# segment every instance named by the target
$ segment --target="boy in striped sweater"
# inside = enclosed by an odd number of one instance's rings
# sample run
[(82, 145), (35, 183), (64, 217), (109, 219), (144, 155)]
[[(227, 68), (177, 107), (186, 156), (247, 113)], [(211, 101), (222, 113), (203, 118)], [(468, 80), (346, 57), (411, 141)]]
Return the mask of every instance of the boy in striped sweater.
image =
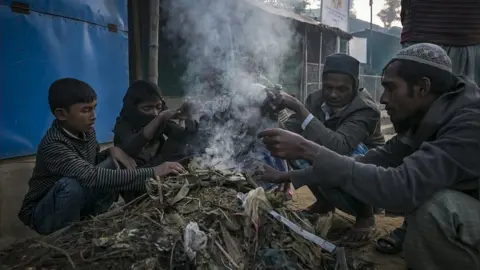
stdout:
[[(48, 98), (50, 108), (56, 119), (41, 141), (37, 151), (36, 162), (32, 177), (29, 181), (29, 189), (24, 199), (19, 215), (20, 220), (26, 225), (40, 234), (49, 234), (85, 217), (98, 214), (107, 211), (118, 196), (118, 192), (145, 191), (145, 180), (152, 177), (183, 173), (185, 170), (180, 164), (168, 162), (152, 168), (135, 169), (136, 165), (134, 161), (116, 146), (100, 152), (94, 129), (94, 124), (96, 119), (95, 110), (97, 103), (97, 97), (95, 91), (85, 82), (71, 78), (65, 78), (56, 81), (50, 86)], [(120, 163), (128, 169), (117, 170)]]

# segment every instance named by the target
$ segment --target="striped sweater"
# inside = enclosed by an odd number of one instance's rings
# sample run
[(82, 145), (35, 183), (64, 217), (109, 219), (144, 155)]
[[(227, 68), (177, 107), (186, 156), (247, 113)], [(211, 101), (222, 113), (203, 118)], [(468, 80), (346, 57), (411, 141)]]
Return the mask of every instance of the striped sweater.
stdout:
[(401, 38), (401, 43), (413, 43), (426, 42), (450, 46), (467, 46), (480, 44), (480, 0), (402, 0), (402, 4), (401, 19), (403, 27)]
[(36, 162), (32, 177), (29, 181), (29, 189), (24, 199), (19, 215), (21, 221), (28, 226), (37, 203), (56, 183), (60, 178), (64, 177), (75, 178), (83, 187), (106, 190), (117, 191), (138, 191), (145, 190), (145, 180), (156, 175), (152, 168), (148, 168), (132, 170), (114, 170), (96, 167), (100, 158), (104, 154), (99, 152), (100, 148), (94, 131), (85, 135), (84, 139), (77, 138), (70, 135), (61, 127), (57, 121), (54, 122), (43, 138), (39, 145), (36, 157)]

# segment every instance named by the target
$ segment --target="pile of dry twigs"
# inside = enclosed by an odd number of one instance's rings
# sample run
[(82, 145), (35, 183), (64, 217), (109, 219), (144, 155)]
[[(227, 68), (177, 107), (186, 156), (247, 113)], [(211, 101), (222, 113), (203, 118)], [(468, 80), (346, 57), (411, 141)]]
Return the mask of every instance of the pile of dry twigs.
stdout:
[[(260, 209), (258, 211), (259, 220), (255, 223), (247, 216), (237, 196), (239, 192), (245, 193), (254, 188), (254, 183), (243, 175), (210, 169), (202, 170), (196, 169), (185, 175), (163, 179), (150, 179), (147, 194), (128, 204), (114, 207), (108, 212), (73, 225), (49, 236), (17, 244), (2, 253), (0, 259), (4, 268), (9, 269), (212, 269), (321, 269), (328, 258), (322, 253), (321, 248), (296, 234)], [(311, 230), (312, 226), (293, 212), (282, 206), (282, 195), (268, 194), (269, 201), (280, 214), (307, 230)]]

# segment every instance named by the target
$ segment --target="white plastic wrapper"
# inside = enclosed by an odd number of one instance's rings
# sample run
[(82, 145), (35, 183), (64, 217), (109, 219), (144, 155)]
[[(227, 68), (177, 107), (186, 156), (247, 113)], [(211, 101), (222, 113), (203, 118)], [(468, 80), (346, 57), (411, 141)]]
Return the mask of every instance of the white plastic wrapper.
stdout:
[(324, 239), (317, 236), (303, 229), (297, 225), (281, 215), (277, 212), (273, 210), (266, 197), (263, 188), (259, 187), (258, 189), (252, 190), (247, 194), (237, 193), (237, 198), (241, 201), (243, 206), (245, 210), (245, 214), (251, 217), (252, 221), (256, 226), (258, 223), (258, 215), (259, 207), (261, 207), (265, 210), (267, 210), (270, 215), (285, 225), (293, 231), (308, 240), (316, 244), (330, 253), (334, 253), (337, 248), (334, 244), (329, 242)]
[(200, 230), (198, 224), (195, 222), (191, 222), (187, 224), (184, 233), (184, 248), (186, 253), (190, 260), (193, 260), (195, 257), (197, 252), (205, 249), (207, 246), (208, 237), (204, 232)]

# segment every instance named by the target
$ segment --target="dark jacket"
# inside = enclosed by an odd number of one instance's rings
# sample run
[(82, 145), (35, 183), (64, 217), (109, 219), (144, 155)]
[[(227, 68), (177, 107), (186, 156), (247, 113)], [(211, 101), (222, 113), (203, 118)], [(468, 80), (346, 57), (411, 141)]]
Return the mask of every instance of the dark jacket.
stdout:
[(167, 124), (159, 130), (152, 140), (148, 140), (143, 134), (141, 130), (138, 130), (125, 121), (120, 117), (117, 121), (114, 130), (114, 144), (123, 150), (123, 151), (134, 159), (139, 167), (155, 166), (167, 161), (177, 161), (183, 158), (187, 155), (186, 145), (188, 140), (192, 135), (189, 131), (172, 121), (167, 122)]
[[(153, 120), (156, 116), (147, 115), (141, 112), (137, 107), (140, 102), (156, 98), (160, 100), (162, 104), (163, 110), (168, 109), (165, 102), (160, 93), (159, 87), (154, 83), (147, 81), (140, 80), (134, 82), (128, 89), (123, 99), (123, 106), (114, 128), (114, 144), (134, 159), (139, 167), (155, 166), (167, 161), (176, 161), (184, 157), (185, 145), (189, 132), (179, 125), (172, 121), (169, 121), (159, 128), (153, 138), (149, 141), (143, 134), (142, 129)], [(187, 126), (191, 126), (190, 121), (186, 121)]]
[(385, 141), (380, 129), (380, 112), (377, 105), (366, 90), (360, 89), (356, 96), (348, 106), (338, 113), (333, 115), (327, 120), (325, 120), (325, 114), (321, 107), (324, 102), (321, 90), (311, 93), (307, 98), (305, 103), (306, 109), (310, 111), (314, 117), (303, 132), (301, 128), (301, 122), (297, 119), (294, 113), (285, 124), (286, 129), (297, 133), (312, 141), (340, 154), (348, 155), (356, 148), (358, 144), (363, 143), (369, 148), (373, 148), (383, 145)]
[(295, 186), (316, 184), (323, 187), (340, 188), (354, 197), (368, 204), (399, 212), (410, 212), (422, 204), (435, 193), (443, 189), (452, 189), (459, 190), (477, 197), (480, 174), (480, 145), (479, 141), (480, 127), (480, 90), (476, 84), (461, 76), (454, 90), (443, 95), (434, 102), (424, 117), (415, 133), (408, 132), (403, 137), (397, 136), (388, 141), (384, 146), (368, 152), (365, 156), (354, 159), (338, 155), (326, 149), (320, 151), (314, 162), (314, 166), (307, 169), (294, 172), (292, 178)]

